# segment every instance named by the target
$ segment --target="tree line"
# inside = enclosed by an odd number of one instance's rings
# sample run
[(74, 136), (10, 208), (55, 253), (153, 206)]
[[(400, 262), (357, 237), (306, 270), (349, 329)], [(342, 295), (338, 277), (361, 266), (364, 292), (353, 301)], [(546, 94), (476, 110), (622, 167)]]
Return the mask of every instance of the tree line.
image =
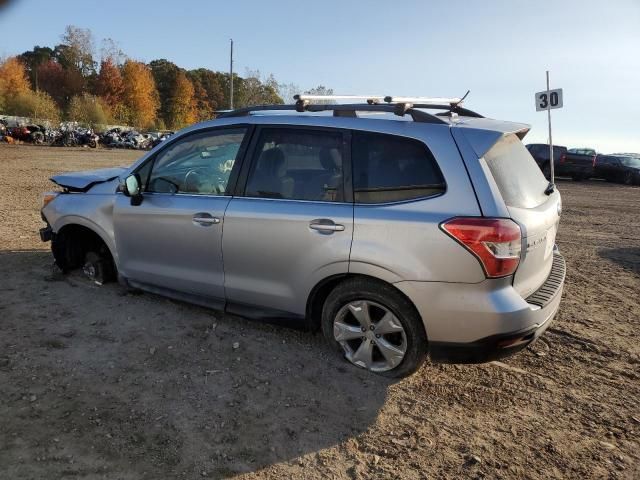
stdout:
[[(100, 62), (96, 62), (94, 38), (90, 30), (68, 25), (55, 48), (37, 46), (28, 51), (0, 62), (0, 113), (46, 119), (56, 122), (63, 119), (89, 124), (123, 124), (145, 129), (178, 129), (195, 122), (213, 118), (215, 111), (229, 107), (230, 81), (229, 73), (219, 72), (204, 68), (186, 70), (165, 59), (159, 59), (146, 63), (128, 58), (112, 39), (103, 39), (100, 54)], [(259, 71), (248, 71), (244, 77), (234, 74), (234, 107), (261, 104), (278, 104), (292, 100), (292, 95), (300, 90), (293, 84), (278, 83), (272, 74), (263, 78)], [(307, 91), (311, 93), (332, 93), (331, 89), (320, 86)]]

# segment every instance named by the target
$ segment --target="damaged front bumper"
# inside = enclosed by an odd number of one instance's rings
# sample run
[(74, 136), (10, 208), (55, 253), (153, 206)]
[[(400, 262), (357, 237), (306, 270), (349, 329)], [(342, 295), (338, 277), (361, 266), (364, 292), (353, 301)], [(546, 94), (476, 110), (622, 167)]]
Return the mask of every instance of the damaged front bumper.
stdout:
[(39, 233), (41, 241), (46, 242), (51, 241), (53, 237), (53, 232), (50, 226), (47, 225), (47, 227), (39, 229)]
[(42, 221), (46, 224), (46, 227), (42, 228), (39, 229), (39, 233), (41, 241), (43, 242), (47, 242), (52, 240), (53, 238), (53, 231), (49, 223), (49, 222), (42, 211), (40, 212)]

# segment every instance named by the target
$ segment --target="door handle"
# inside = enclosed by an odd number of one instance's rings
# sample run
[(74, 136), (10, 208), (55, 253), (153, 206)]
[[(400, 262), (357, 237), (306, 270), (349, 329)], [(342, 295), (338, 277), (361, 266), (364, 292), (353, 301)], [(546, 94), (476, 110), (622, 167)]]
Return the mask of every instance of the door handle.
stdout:
[(310, 222), (309, 227), (313, 230), (318, 231), (322, 233), (332, 233), (338, 231), (345, 231), (345, 225), (337, 224), (329, 219), (315, 219)]
[(211, 215), (207, 213), (197, 213), (192, 217), (193, 223), (203, 226), (208, 226), (218, 224), (220, 223), (220, 218)]

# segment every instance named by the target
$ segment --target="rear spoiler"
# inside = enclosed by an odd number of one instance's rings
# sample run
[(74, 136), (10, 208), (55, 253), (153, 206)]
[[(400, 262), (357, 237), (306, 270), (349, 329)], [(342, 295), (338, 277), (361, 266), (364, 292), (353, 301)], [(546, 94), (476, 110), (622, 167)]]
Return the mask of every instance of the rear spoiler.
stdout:
[(525, 137), (531, 127), (525, 124), (510, 122), (505, 122), (482, 118), (456, 123), (453, 128), (459, 131), (465, 138), (478, 157), (481, 158), (504, 136), (510, 134), (514, 134), (521, 140)]

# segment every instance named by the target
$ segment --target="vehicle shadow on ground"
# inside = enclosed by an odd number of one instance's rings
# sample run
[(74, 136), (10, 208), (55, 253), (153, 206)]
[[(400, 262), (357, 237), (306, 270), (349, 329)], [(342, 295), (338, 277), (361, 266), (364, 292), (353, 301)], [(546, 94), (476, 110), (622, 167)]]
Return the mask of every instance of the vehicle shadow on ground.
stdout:
[(614, 262), (626, 269), (632, 271), (635, 275), (640, 277), (640, 248), (634, 247), (630, 247), (626, 248), (604, 249), (598, 249), (598, 254), (603, 258)]
[(326, 346), (320, 335), (249, 321), (147, 294), (132, 294), (116, 283), (98, 287), (77, 274), (52, 274), (50, 253), (45, 251), (0, 252), (0, 407), (0, 429), (6, 439), (0, 442), (0, 463), (8, 476), (50, 476), (98, 474), (119, 478), (220, 477), (249, 472), (318, 452), (365, 432), (376, 421), (392, 382), (350, 366)]

